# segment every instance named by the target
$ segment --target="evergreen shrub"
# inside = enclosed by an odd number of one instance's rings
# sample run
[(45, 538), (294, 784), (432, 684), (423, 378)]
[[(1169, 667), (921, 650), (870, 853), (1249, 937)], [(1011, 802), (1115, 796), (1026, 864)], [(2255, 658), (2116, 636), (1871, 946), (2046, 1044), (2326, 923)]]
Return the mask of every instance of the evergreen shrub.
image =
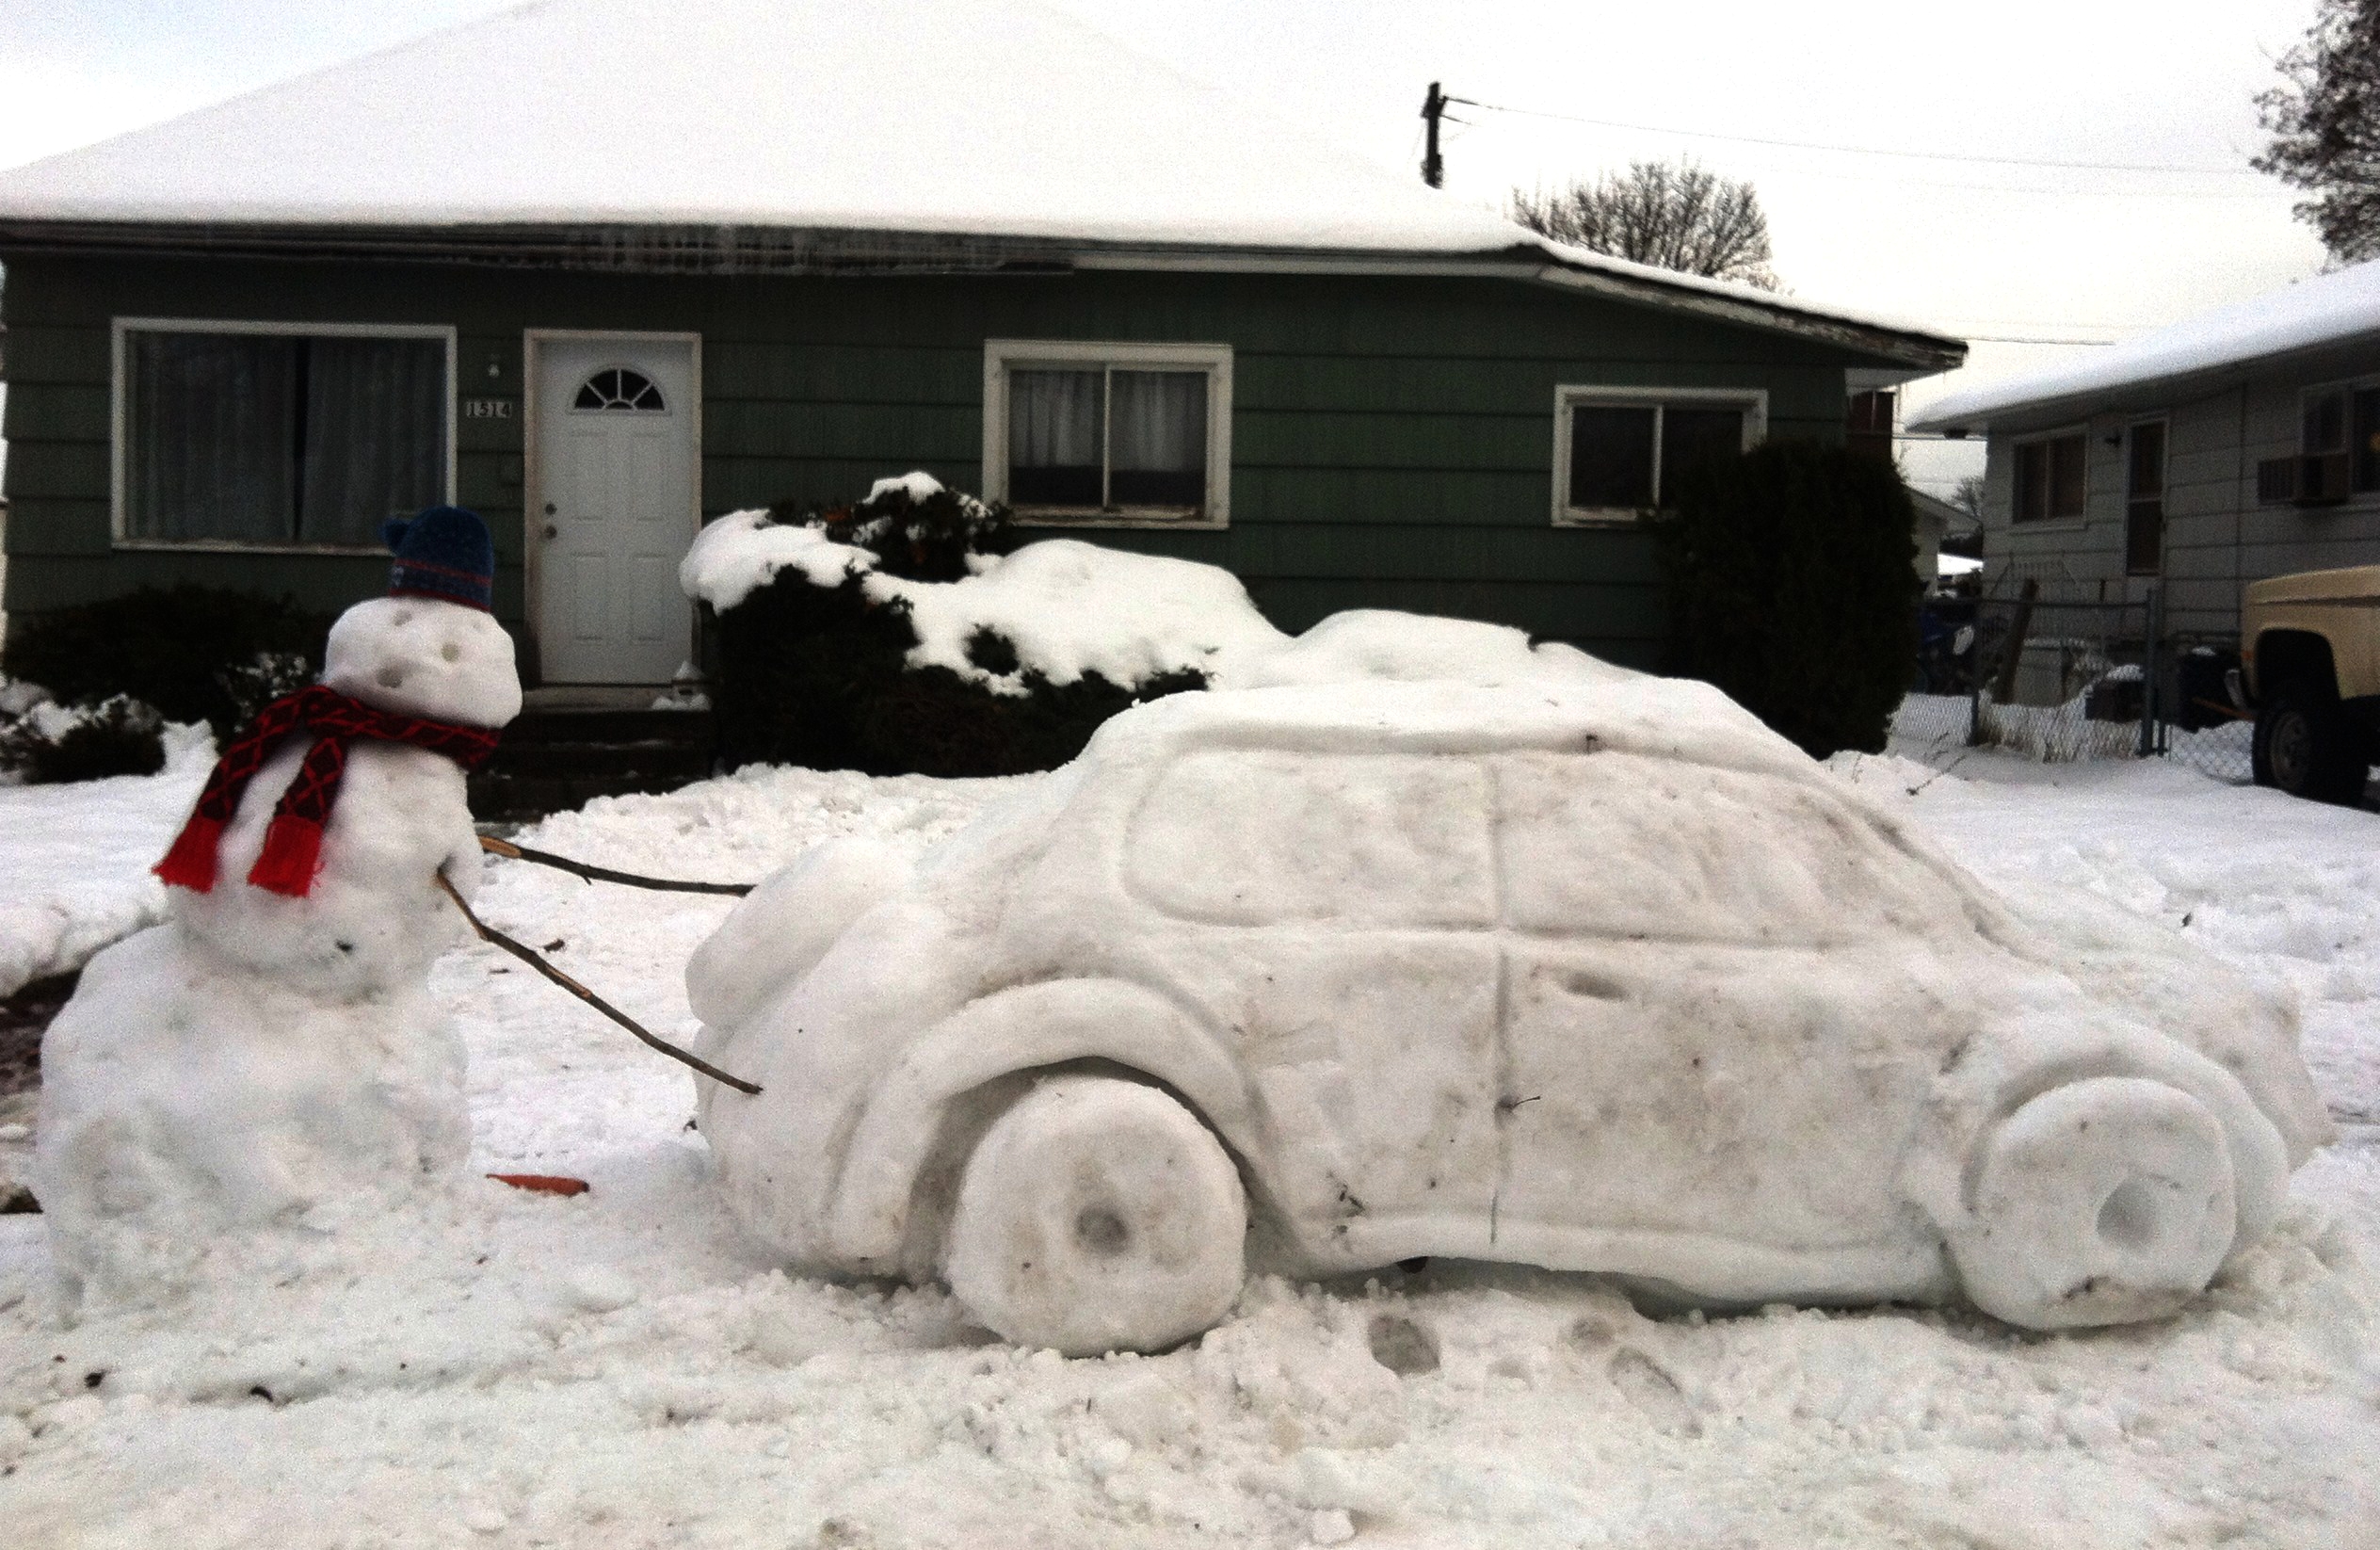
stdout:
[(184, 584), (169, 589), (146, 588), (125, 595), (13, 620), (4, 656), (8, 677), (40, 685), (64, 704), (94, 704), (121, 694), (143, 702), (171, 721), (209, 723), (219, 744), (264, 702), (310, 682), (318, 673), (330, 618), (302, 610), (293, 600)]
[[(910, 668), (906, 656), (919, 642), (906, 602), (870, 600), (856, 575), (830, 589), (812, 586), (798, 570), (787, 569), (717, 616), (713, 700), (722, 755), (729, 764), (777, 763), (888, 774), (988, 777), (1052, 768), (1073, 758), (1102, 722), (1135, 702), (1206, 685), (1204, 675), (1192, 670), (1120, 686), (1094, 672), (1063, 686), (1030, 669), (1021, 672), (1023, 695), (999, 693), (943, 667)], [(1006, 552), (1014, 544), (1005, 509), (943, 489), (921, 501), (896, 485), (871, 501), (828, 509), (771, 507), (773, 519), (821, 526), (831, 539), (869, 550), (887, 573), (921, 581), (950, 582), (969, 575), (968, 556)], [(1016, 643), (986, 628), (968, 641), (972, 664), (994, 675), (1019, 673)]]
[(27, 784), (61, 783), (123, 775), (152, 775), (164, 767), (163, 719), (152, 707), (125, 696), (116, 696), (93, 705), (67, 710), (49, 704), (0, 725), (0, 770)]
[(1914, 570), (1914, 506), (1896, 469), (1873, 456), (1810, 442), (1780, 441), (1690, 471), (1681, 480), (1675, 506), (1651, 524), (1667, 584), (1670, 627), (1667, 670), (1711, 682), (1815, 758), (1846, 749), (1879, 751), (1916, 660), (1919, 586)]

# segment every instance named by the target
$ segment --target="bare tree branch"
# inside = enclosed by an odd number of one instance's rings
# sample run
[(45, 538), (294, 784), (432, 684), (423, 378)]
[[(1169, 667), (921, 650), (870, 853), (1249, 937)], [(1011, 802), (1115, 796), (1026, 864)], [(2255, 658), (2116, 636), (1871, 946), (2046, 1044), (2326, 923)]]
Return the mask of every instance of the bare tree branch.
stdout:
[(1660, 267), (1777, 289), (1767, 224), (1753, 186), (1711, 171), (1689, 158), (1676, 163), (1637, 161), (1624, 173), (1606, 173), (1592, 183), (1578, 182), (1556, 191), (1514, 189), (1510, 200), (1513, 218), (1555, 240)]
[(2261, 121), (2274, 137), (2252, 166), (2316, 195), (2293, 208), (2298, 218), (2314, 227), (2334, 261), (2351, 263), (2380, 257), (2380, 0), (2323, 0), (2313, 27), (2278, 62), (2285, 82), (2256, 98)]

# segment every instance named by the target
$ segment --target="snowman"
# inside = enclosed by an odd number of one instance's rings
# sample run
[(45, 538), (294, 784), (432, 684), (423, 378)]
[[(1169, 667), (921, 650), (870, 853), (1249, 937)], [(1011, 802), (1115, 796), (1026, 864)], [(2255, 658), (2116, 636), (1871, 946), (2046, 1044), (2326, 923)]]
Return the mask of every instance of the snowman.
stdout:
[(171, 1284), (240, 1243), (299, 1250), (464, 1160), (469, 1136), (460, 1041), (426, 994), (426, 971), (463, 924), (438, 876), (468, 898), (477, 888), (480, 855), (466, 803), (464, 770), (485, 757), (523, 701), (509, 638), (490, 613), (493, 546), (475, 513), (443, 506), (385, 528), (395, 559), (388, 595), (352, 606), (331, 627), (321, 683), (266, 707), (230, 745), (157, 873), (168, 883), (169, 919), (97, 954), (44, 1038), (36, 1176), (68, 1310), (88, 1292), (115, 1297)]

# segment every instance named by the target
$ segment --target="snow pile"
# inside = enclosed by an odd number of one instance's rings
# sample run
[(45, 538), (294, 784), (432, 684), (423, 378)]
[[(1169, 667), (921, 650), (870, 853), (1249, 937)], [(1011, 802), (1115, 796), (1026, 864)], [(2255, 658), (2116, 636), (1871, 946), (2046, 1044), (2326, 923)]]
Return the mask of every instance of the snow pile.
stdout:
[[(289, 736), (256, 773), (220, 839), (212, 888), (170, 890), (168, 920), (98, 954), (46, 1034), (35, 1189), (44, 1206), (64, 1302), (145, 1297), (206, 1275), (205, 1261), (269, 1267), (319, 1249), (325, 1235), (378, 1212), (391, 1194), (458, 1165), (469, 1144), (461, 1045), (424, 983), (462, 923), (434, 880), (442, 871), (466, 896), (476, 889), (481, 863), (459, 767), (440, 754), (408, 745), (354, 738), (320, 844), (320, 870), (301, 896), (271, 892), (245, 880), (314, 737)], [(509, 636), (481, 610), (412, 596), (360, 603), (334, 624), (327, 643), (325, 684), (387, 713), (500, 727), (521, 705)]]
[(164, 917), (166, 890), (146, 869), (161, 855), (186, 815), (215, 753), (206, 727), (171, 725), (166, 729), (167, 766), (157, 776), (115, 778), (63, 786), (0, 786), (0, 995), (10, 994), (31, 980), (77, 970), (96, 950)]
[[(918, 581), (883, 573), (867, 549), (830, 541), (821, 528), (774, 523), (763, 509), (724, 515), (702, 529), (680, 565), (684, 594), (719, 609), (732, 608), (784, 570), (796, 571), (812, 586), (831, 589), (856, 575), (870, 601), (906, 603), (919, 644), (908, 654), (910, 667), (940, 666), (997, 693), (1022, 694), (1027, 671), (1064, 686), (1093, 672), (1126, 687), (1182, 671), (1198, 671), (1215, 687), (1258, 687), (1374, 680), (1444, 680), (1491, 686), (1543, 680), (1586, 685), (1635, 676), (1561, 644), (1533, 645), (1524, 633), (1507, 626), (1383, 610), (1352, 610), (1328, 618), (1293, 640), (1262, 617), (1237, 576), (1219, 567), (1055, 538), (1026, 545), (1007, 556), (970, 555), (971, 574), (953, 582)], [(974, 662), (968, 648), (979, 632), (990, 632), (1015, 646), (1016, 667), (999, 672)], [(870, 496), (898, 487), (920, 500), (942, 488), (926, 475), (878, 480)]]
[(2206, 313), (2103, 349), (2087, 351), (2084, 361), (1944, 397), (1912, 419), (1911, 431), (1928, 431), (1991, 422), (1992, 417), (2036, 405), (2181, 377), (2380, 332), (2380, 260), (2372, 260), (2306, 279), (2285, 288)]
[(1546, 682), (1580, 686), (1618, 684), (1643, 676), (1558, 642), (1532, 643), (1525, 633), (1512, 627), (1457, 619), (1369, 609), (1348, 610), (1327, 618), (1273, 652), (1250, 652), (1227, 664), (1215, 686), (1250, 688), (1378, 681), (1412, 682), (1439, 681), (1493, 686)]
[[(1769, 1310), (1729, 1319), (1664, 1314), (1592, 1277), (1456, 1264), (1311, 1284), (1258, 1275), (1220, 1327), (1165, 1356), (1071, 1361), (989, 1343), (947, 1292), (785, 1276), (732, 1227), (714, 1196), (687, 1076), (490, 946), (464, 942), (432, 969), (432, 993), (470, 1046), (474, 1180), (341, 1235), (320, 1274), (204, 1280), (180, 1306), (115, 1305), (60, 1329), (38, 1295), (51, 1269), (40, 1217), (0, 1217), (0, 1448), (11, 1537), (27, 1544), (482, 1544), (933, 1545), (992, 1542), (1138, 1550), (1368, 1541), (1471, 1550), (1524, 1545), (1810, 1544), (1884, 1550), (1916, 1544), (2335, 1547), (2366, 1543), (2380, 1502), (2380, 819), (2141, 764), (2046, 767), (1983, 751), (1944, 775), (1873, 757), (1857, 763), (1861, 785), (2019, 905), (2046, 884), (2089, 890), (2304, 995), (2308, 1051), (2348, 1138), (2297, 1172), (2290, 1209), (2214, 1287), (2168, 1322), (2041, 1340), (1958, 1312)], [(1027, 799), (1064, 776), (965, 783), (757, 767), (662, 797), (603, 800), (523, 833), (523, 843), (655, 874), (757, 880), (829, 839), (863, 840), (910, 861), (993, 802)], [(683, 967), (732, 901), (595, 886), (533, 866), (494, 864), (478, 908), (661, 1033), (688, 1031)], [(481, 1171), (571, 1172), (595, 1187), (563, 1202), (475, 1182)], [(0, 864), (24, 832), (0, 823)]]

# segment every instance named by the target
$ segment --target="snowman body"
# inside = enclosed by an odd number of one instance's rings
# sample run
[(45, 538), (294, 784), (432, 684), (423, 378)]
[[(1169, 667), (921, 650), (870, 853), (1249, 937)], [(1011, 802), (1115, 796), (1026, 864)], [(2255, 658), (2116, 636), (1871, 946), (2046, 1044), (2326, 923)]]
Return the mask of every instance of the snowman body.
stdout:
[[(219, 841), (217, 882), (207, 893), (169, 888), (169, 919), (98, 954), (45, 1036), (36, 1180), (68, 1305), (88, 1291), (110, 1297), (170, 1283), (206, 1257), (264, 1235), (294, 1246), (461, 1164), (470, 1144), (460, 1041), (425, 988), (430, 963), (457, 940), (462, 919), (436, 882), (441, 872), (468, 898), (481, 870), (460, 768), (441, 754), (405, 744), (356, 737), (322, 833), (318, 871), (303, 897), (272, 893), (247, 882), (273, 811), (314, 740), (303, 731), (284, 740), (254, 776)], [(489, 614), (456, 604), (404, 595), (357, 605), (332, 627), (323, 683), (382, 712), (495, 728), (518, 714), (521, 694), (509, 638)]]

